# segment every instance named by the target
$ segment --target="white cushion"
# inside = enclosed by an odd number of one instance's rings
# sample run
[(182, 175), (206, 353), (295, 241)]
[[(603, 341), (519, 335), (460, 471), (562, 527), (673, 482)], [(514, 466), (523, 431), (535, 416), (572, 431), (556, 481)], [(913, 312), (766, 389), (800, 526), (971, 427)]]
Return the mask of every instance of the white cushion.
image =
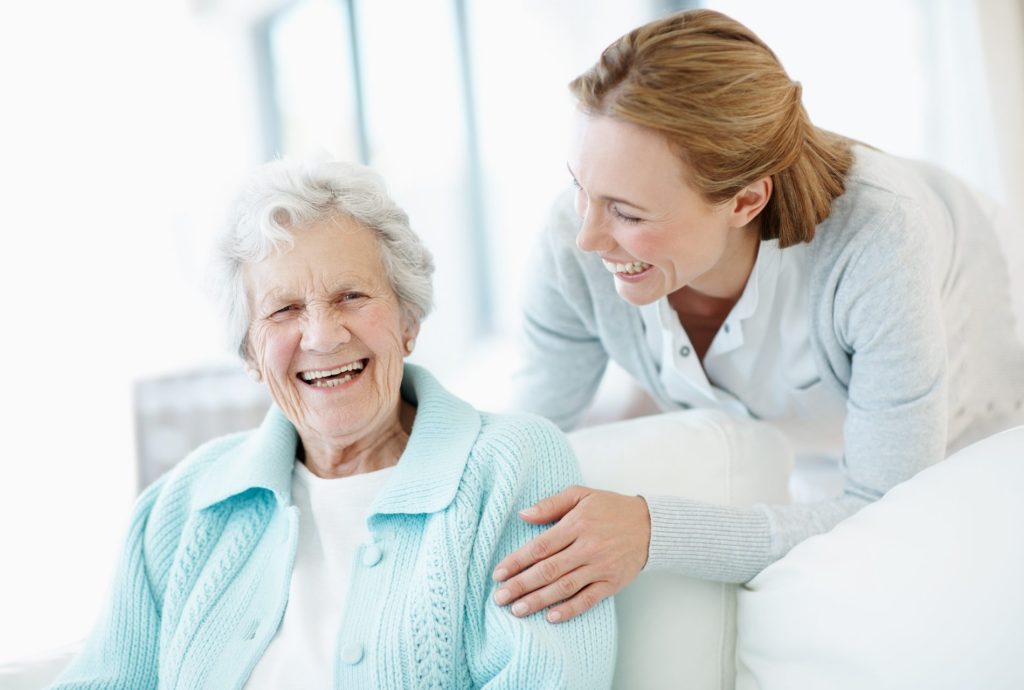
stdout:
[(80, 641), (39, 654), (31, 658), (0, 664), (0, 687), (4, 690), (41, 690), (49, 686), (70, 663), (81, 650), (85, 643)]
[(851, 689), (1007, 690), (1024, 688), (1024, 471), (1024, 427), (1018, 427), (976, 443), (892, 490), (884, 497), (836, 526), (831, 532), (808, 539), (749, 582), (738, 598), (737, 690)]
[[(784, 435), (765, 423), (736, 419), (717, 411), (695, 410), (644, 417), (580, 430), (569, 435), (581, 465), (585, 485), (634, 495), (643, 493), (676, 495), (720, 504), (747, 505), (759, 502), (787, 503), (787, 479), (792, 466), (792, 453)], [(632, 690), (675, 687), (697, 690), (731, 689), (734, 678), (735, 620), (735, 585), (698, 580), (662, 572), (644, 572), (615, 599), (620, 639), (614, 687)]]

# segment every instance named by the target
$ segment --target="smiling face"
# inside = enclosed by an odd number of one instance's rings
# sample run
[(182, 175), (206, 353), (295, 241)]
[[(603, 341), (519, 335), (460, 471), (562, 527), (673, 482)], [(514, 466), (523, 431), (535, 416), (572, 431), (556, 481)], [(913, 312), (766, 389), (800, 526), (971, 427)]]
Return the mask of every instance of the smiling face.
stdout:
[(297, 429), (305, 445), (313, 443), (337, 446), (372, 443), (374, 437), (393, 427), (398, 417), (406, 340), (416, 336), (415, 327), (403, 323), (400, 305), (386, 277), (374, 233), (349, 218), (337, 217), (294, 231), (294, 247), (244, 267), (244, 275), (252, 318), (248, 333), (249, 364), (261, 372), (274, 400)]
[(686, 286), (715, 297), (737, 297), (750, 273), (758, 240), (757, 228), (751, 223), (763, 203), (754, 210), (742, 194), (722, 204), (712, 205), (686, 182), (684, 163), (662, 135), (653, 130), (601, 115), (583, 115), (577, 147), (568, 166), (577, 186), (576, 209), (583, 221), (576, 243), (581, 250), (598, 254), (615, 277), (616, 290), (623, 299), (635, 305), (648, 304)]

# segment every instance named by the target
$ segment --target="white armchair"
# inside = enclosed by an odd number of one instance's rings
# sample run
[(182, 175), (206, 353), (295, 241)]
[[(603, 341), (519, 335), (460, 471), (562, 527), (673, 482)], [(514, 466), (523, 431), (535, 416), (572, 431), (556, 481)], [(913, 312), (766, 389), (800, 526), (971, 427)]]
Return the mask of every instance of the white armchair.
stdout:
[[(825, 534), (808, 539), (743, 587), (704, 582), (664, 573), (643, 573), (617, 600), (621, 639), (615, 688), (686, 688), (690, 690), (908, 690), (1024, 689), (1024, 667), (1017, 658), (1024, 647), (1024, 485), (1024, 425), (978, 442), (913, 478)], [(699, 410), (638, 419), (571, 433), (587, 481), (604, 488), (630, 493), (651, 490), (737, 505), (784, 500), (792, 452), (778, 431), (761, 422), (746, 422)], [(832, 477), (821, 475), (809, 483), (834, 483)]]

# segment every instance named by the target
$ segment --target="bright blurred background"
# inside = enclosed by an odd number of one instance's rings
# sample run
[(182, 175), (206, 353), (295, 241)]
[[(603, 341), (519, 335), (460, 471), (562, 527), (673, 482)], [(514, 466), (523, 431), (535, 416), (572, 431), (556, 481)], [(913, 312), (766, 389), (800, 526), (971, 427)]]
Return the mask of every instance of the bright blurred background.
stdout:
[(238, 180), (254, 165), (276, 156), (324, 152), (369, 163), (381, 171), (436, 258), (436, 311), (425, 324), (415, 357), (459, 393), (482, 407), (498, 406), (505, 395), (519, 316), (517, 295), (523, 263), (551, 200), (567, 182), (564, 161), (573, 121), (566, 83), (595, 60), (603, 47), (633, 26), (676, 9), (701, 4), (727, 12), (760, 33), (803, 87), (806, 107), (816, 123), (901, 155), (927, 159), (951, 169), (1004, 203), (1024, 212), (1024, 3), (1020, 0), (714, 1), (710, 2), (557, 0), (150, 0), (42, 1), (0, 7), (0, 195), (7, 238), (0, 250), (0, 293), (8, 296), (0, 339), (4, 448), (0, 469), (0, 664), (76, 640), (86, 635), (103, 601), (137, 488), (132, 386), (144, 379), (235, 364), (223, 346), (218, 320), (202, 289), (210, 240)]

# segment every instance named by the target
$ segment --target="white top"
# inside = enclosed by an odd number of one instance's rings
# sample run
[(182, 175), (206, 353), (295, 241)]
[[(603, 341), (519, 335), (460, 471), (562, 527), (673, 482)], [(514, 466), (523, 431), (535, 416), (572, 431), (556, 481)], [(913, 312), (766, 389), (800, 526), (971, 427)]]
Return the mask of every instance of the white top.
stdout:
[(292, 500), (300, 512), (298, 546), (291, 578), (287, 606), (281, 625), (245, 685), (246, 690), (325, 689), (332, 688), (337, 631), (340, 627), (355, 554), (359, 546), (371, 540), (367, 525), (370, 506), (393, 472), (393, 467), (343, 478), (325, 479), (314, 474), (301, 462), (296, 461), (292, 476)]
[(817, 438), (827, 438), (838, 452), (842, 444), (842, 426), (846, 412), (846, 398), (841, 391), (823, 385), (812, 352), (809, 321), (808, 244), (798, 245), (780, 251), (777, 240), (761, 242), (755, 264), (742, 294), (713, 339), (702, 365), (677, 315), (665, 297), (640, 309), (646, 330), (645, 338), (658, 366), (661, 382), (674, 401), (692, 407), (714, 407), (739, 415), (784, 422), (786, 426), (804, 427)]

